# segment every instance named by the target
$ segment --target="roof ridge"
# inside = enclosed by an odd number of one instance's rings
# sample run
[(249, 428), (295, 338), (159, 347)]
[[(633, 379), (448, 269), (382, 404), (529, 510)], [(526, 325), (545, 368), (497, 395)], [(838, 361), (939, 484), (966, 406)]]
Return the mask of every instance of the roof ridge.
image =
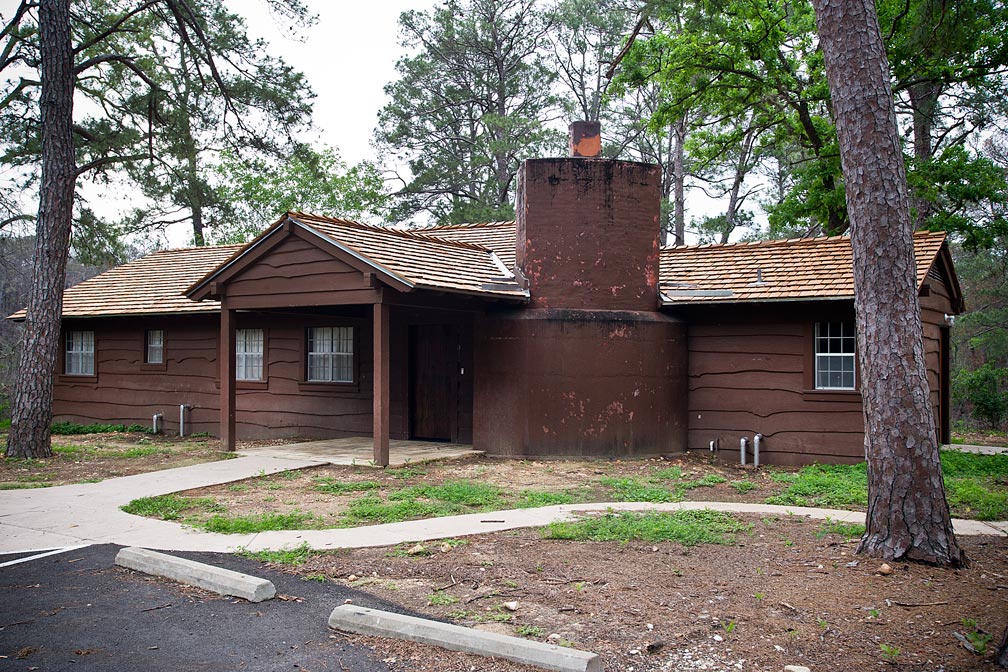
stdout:
[[(665, 247), (660, 250), (663, 252), (671, 252), (688, 249), (690, 250), (703, 249), (774, 246), (806, 244), (845, 239), (851, 239), (848, 233), (829, 236), (800, 237), (781, 239), (773, 239), (750, 241), (742, 241), (731, 243), (711, 243)], [(940, 236), (947, 237), (947, 231), (915, 230), (912, 237)]]
[(208, 250), (213, 250), (236, 249), (242, 247), (248, 243), (239, 243), (235, 244), (209, 245), (159, 249), (154, 250), (132, 261), (137, 261), (155, 254), (174, 252), (188, 252)]
[(488, 248), (473, 243), (444, 239), (430, 235), (426, 235), (412, 231), (362, 223), (351, 220), (321, 216), (292, 211), (287, 214), (296, 219), (300, 216), (308, 220), (314, 219), (319, 222), (339, 225), (386, 234), (390, 234), (413, 240), (439, 243), (455, 247), (490, 252)]
[(513, 225), (517, 222), (514, 220), (497, 220), (499, 221), (477, 222), (471, 222), (451, 224), (435, 224), (422, 227), (418, 227), (415, 231), (448, 230), (471, 229), (497, 227), (507, 225)]

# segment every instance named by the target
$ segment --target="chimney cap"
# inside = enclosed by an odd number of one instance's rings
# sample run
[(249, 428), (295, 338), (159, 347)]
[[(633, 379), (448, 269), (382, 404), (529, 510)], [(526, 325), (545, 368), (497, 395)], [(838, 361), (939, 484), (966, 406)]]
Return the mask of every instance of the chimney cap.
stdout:
[(584, 158), (600, 158), (601, 152), (600, 121), (575, 121), (570, 124), (569, 131), (571, 157)]

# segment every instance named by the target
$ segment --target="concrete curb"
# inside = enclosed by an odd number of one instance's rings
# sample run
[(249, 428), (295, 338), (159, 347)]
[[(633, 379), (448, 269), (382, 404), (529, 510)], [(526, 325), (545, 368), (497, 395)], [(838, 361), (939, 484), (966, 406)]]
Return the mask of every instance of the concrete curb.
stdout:
[(166, 577), (186, 584), (200, 587), (224, 595), (239, 597), (252, 602), (259, 602), (273, 598), (276, 594), (275, 586), (270, 581), (241, 573), (136, 547), (128, 547), (120, 550), (115, 559), (115, 564), (127, 568), (149, 574)]
[(340, 605), (333, 610), (328, 621), (330, 627), (340, 630), (425, 643), (453, 650), (500, 658), (559, 672), (603, 672), (602, 661), (597, 654), (459, 626), (353, 605)]

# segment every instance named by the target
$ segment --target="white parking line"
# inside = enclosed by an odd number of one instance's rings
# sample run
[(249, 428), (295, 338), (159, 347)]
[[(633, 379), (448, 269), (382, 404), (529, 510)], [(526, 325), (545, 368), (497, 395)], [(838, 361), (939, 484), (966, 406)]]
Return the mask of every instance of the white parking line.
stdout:
[(0, 563), (0, 568), (18, 564), (74, 550), (89, 546), (91, 544), (80, 544), (82, 545), (77, 545), (60, 548), (46, 552), (10, 561), (4, 563)]

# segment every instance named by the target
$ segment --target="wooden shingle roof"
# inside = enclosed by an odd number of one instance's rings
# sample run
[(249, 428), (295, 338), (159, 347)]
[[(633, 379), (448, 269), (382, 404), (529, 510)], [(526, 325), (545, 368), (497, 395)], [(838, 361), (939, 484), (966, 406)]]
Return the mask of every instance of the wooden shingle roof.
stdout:
[(436, 226), (413, 230), (417, 233), (446, 240), (466, 242), (482, 246), (494, 251), (508, 269), (514, 270), (516, 246), (516, 226), (514, 221), (494, 222)]
[[(662, 249), (660, 256), (659, 286), (663, 305), (828, 299), (846, 299), (854, 296), (853, 264), (850, 240), (846, 235), (806, 239), (796, 239), (733, 244), (690, 246)], [(935, 261), (945, 239), (945, 233), (920, 231), (913, 234), (918, 289)]]
[(403, 291), (418, 289), (457, 293), (524, 301), (528, 295), (518, 284), (513, 273), (489, 247), (461, 240), (449, 240), (415, 232), (363, 224), (346, 220), (290, 211), (218, 268), (201, 277), (186, 290), (187, 295), (196, 299), (205, 298), (212, 283), (230, 277), (262, 246), (269, 244), (270, 239), (293, 227), (318, 238), (321, 244), (332, 246), (339, 254), (347, 257), (363, 271), (376, 273), (386, 282)]
[[(189, 285), (228, 259), (243, 246), (229, 245), (158, 251), (132, 262), (118, 266), (65, 290), (62, 317), (87, 317), (147, 314), (151, 315), (166, 314), (215, 312), (219, 310), (219, 301), (193, 302), (182, 293)], [(26, 311), (22, 310), (10, 316), (11, 320), (24, 319)]]
[(527, 294), (517, 283), (512, 273), (513, 253), (511, 267), (502, 261), (491, 247), (475, 242), (414, 232), (367, 225), (301, 213), (289, 213), (290, 219), (328, 236), (331, 242), (345, 246), (376, 265), (395, 274), (416, 288), (525, 299)]

